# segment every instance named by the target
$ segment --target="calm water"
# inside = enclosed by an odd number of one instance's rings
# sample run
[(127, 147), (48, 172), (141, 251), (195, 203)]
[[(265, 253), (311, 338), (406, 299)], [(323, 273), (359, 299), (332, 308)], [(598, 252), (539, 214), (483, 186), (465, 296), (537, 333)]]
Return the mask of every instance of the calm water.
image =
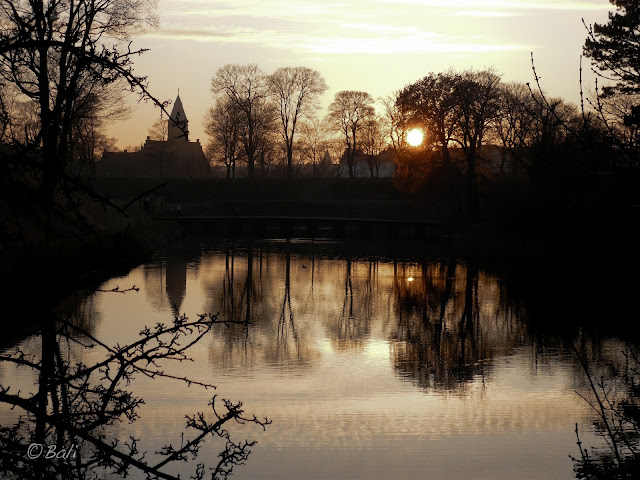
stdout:
[[(143, 326), (170, 322), (177, 311), (193, 318), (203, 312), (219, 313), (220, 319), (250, 322), (246, 325), (220, 325), (190, 351), (194, 362), (164, 365), (167, 372), (215, 384), (219, 396), (242, 401), (248, 412), (273, 420), (264, 433), (255, 426), (233, 427), (232, 434), (259, 441), (246, 465), (234, 470), (235, 479), (386, 479), (391, 478), (574, 479), (571, 455), (578, 456), (574, 429), (577, 422), (585, 445), (602, 444), (594, 432), (592, 410), (576, 391), (587, 395), (586, 378), (569, 346), (574, 343), (585, 356), (604, 365), (622, 361), (623, 342), (591, 338), (578, 331), (570, 341), (557, 339), (552, 332), (533, 332), (525, 309), (501, 279), (461, 261), (379, 257), (357, 258), (342, 254), (337, 246), (263, 241), (251, 243), (229, 242), (177, 250), (132, 270), (127, 276), (108, 280), (101, 289), (141, 287), (136, 294), (97, 293), (85, 298), (69, 316), (109, 346), (134, 341)], [(205, 410), (213, 392), (168, 381), (141, 377), (132, 384), (132, 391), (145, 400), (138, 422), (117, 427), (123, 436), (141, 436), (141, 448), (157, 449), (170, 440), (179, 439), (185, 415)], [(0, 381), (25, 391), (33, 387), (34, 375), (1, 366)], [(209, 441), (198, 459), (214, 463), (220, 446)], [(100, 352), (88, 353), (69, 346), (69, 355), (79, 355), (87, 363), (100, 359)], [(38, 336), (22, 340), (21, 348), (38, 350)], [(0, 410), (2, 425), (10, 423), (13, 412)]]

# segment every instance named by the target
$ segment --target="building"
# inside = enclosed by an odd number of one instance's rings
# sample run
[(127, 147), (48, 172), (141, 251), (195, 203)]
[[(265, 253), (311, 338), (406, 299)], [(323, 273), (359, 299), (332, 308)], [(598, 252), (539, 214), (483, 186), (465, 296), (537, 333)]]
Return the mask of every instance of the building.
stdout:
[(167, 121), (166, 140), (152, 140), (149, 135), (139, 151), (131, 152), (104, 152), (102, 159), (96, 163), (96, 176), (119, 177), (160, 177), (183, 178), (202, 178), (210, 176), (210, 167), (209, 162), (205, 156), (199, 139), (194, 142), (189, 142), (188, 121), (179, 94), (173, 105), (170, 117)]
[[(390, 178), (395, 175), (396, 167), (396, 153), (391, 149), (386, 149), (376, 155), (372, 158), (359, 149), (356, 149), (354, 160), (353, 171), (354, 177), (359, 178)], [(337, 177), (349, 177), (349, 170), (347, 156), (347, 150), (345, 149), (337, 167)]]

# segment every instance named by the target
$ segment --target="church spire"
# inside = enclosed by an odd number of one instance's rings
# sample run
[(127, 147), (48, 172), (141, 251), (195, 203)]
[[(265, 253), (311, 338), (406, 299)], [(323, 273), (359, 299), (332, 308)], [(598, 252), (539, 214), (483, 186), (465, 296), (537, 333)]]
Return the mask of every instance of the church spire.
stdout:
[(179, 88), (178, 90), (178, 95), (174, 103), (168, 122), (168, 139), (170, 142), (175, 141), (184, 141), (188, 142), (188, 121), (179, 94)]

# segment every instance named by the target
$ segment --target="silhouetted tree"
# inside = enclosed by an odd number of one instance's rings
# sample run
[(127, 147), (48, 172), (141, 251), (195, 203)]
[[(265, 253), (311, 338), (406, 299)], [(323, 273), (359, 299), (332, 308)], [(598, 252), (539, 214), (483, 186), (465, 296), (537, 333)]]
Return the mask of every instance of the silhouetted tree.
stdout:
[(167, 141), (168, 127), (168, 122), (162, 116), (156, 120), (148, 131), (148, 135), (151, 140), (160, 141)]
[(513, 82), (502, 85), (500, 90), (501, 100), (501, 108), (495, 123), (494, 135), (501, 148), (501, 156), (500, 173), (505, 173), (506, 161), (509, 154), (521, 159), (520, 150), (530, 145), (533, 133), (534, 119), (532, 114), (536, 109), (530, 90), (525, 84)]
[(640, 6), (636, 0), (610, 0), (610, 3), (616, 7), (616, 12), (610, 12), (607, 24), (597, 24), (587, 27), (588, 35), (583, 48), (584, 54), (593, 60), (602, 77), (616, 81), (615, 85), (604, 88), (605, 93), (623, 92), (628, 93), (640, 93)]
[(328, 88), (323, 77), (315, 70), (305, 67), (284, 67), (278, 69), (268, 77), (270, 91), (277, 105), (280, 123), (279, 130), (284, 142), (287, 164), (287, 177), (292, 178), (293, 150), (294, 142), (298, 121), (302, 118), (311, 114), (319, 108), (318, 103), (319, 98)]
[(253, 179), (256, 160), (258, 160), (261, 138), (264, 133), (264, 129), (267, 118), (271, 113), (266, 105), (269, 95), (267, 78), (263, 71), (255, 64), (242, 65), (236, 64), (228, 64), (217, 70), (212, 80), (212, 93), (225, 95), (229, 100), (243, 115), (244, 128), (241, 137), (247, 159), (249, 177)]
[[(266, 101), (259, 104), (255, 110), (255, 120), (256, 118), (254, 133), (256, 141), (256, 158), (260, 167), (260, 172), (261, 176), (266, 176), (268, 168), (278, 159), (286, 161), (286, 154), (283, 153), (279, 155), (280, 151), (278, 147), (277, 120), (278, 115), (276, 110), (276, 106), (271, 102)], [(244, 156), (247, 156), (246, 152), (248, 143), (248, 130), (246, 127), (241, 129), (241, 133), (240, 137), (242, 141)]]
[(501, 107), (500, 98), (500, 76), (491, 70), (477, 71), (470, 71), (464, 72), (456, 83), (454, 90), (455, 107), (459, 133), (454, 139), (461, 147), (466, 158), (469, 204), (469, 217), (472, 221), (477, 219), (479, 211), (479, 204), (477, 170), (477, 164), (478, 154), (483, 142), (484, 137), (498, 116)]
[(397, 150), (405, 147), (406, 143), (406, 132), (408, 122), (404, 113), (396, 101), (400, 92), (395, 92), (394, 94), (378, 99), (383, 106), (382, 127), (384, 136), (388, 139), (388, 142), (393, 149)]
[(307, 150), (309, 159), (313, 168), (313, 176), (317, 176), (317, 167), (321, 160), (321, 156), (326, 152), (327, 144), (325, 136), (326, 126), (318, 118), (309, 119), (301, 125), (301, 137), (303, 148)]
[(26, 2), (19, 0), (1, 0), (0, 5), (0, 78), (17, 87), (21, 94), (38, 106), (39, 130), (32, 142), (41, 148), (42, 166), (41, 192), (47, 201), (52, 201), (58, 181), (63, 178), (71, 147), (69, 141), (74, 123), (78, 116), (80, 106), (94, 95), (99, 96), (103, 87), (123, 79), (134, 90), (158, 103), (146, 90), (146, 79), (134, 74), (131, 59), (145, 50), (132, 51), (128, 42), (130, 37), (158, 24), (153, 3), (147, 0), (124, 1), (120, 0), (77, 0), (72, 2), (53, 0)]
[[(622, 154), (631, 160), (630, 164), (634, 165), (633, 158), (640, 156), (640, 94), (635, 94), (614, 93), (604, 96), (598, 96), (590, 101), (596, 108), (600, 117), (614, 141), (614, 145), (618, 147)], [(628, 163), (623, 161), (622, 164)]]
[(6, 128), (5, 136), (6, 142), (23, 147), (35, 147), (41, 129), (37, 103), (16, 94), (10, 102), (6, 102), (8, 107), (7, 118), (8, 124)]
[[(616, 167), (635, 168), (640, 164), (640, 82), (640, 7), (636, 0), (610, 0), (617, 10), (609, 13), (608, 23), (588, 25), (584, 22), (588, 34), (583, 49), (585, 55), (590, 58), (597, 69), (596, 73), (605, 80), (616, 82), (602, 87), (603, 96), (598, 90), (597, 80), (595, 98), (587, 100), (594, 107), (604, 128), (596, 128), (596, 131), (606, 129), (608, 134), (605, 143), (609, 143), (609, 151), (614, 150), (616, 158), (611, 158)], [(586, 132), (587, 144), (593, 144), (591, 132)], [(599, 153), (593, 153), (591, 159), (604, 156)], [(601, 163), (592, 161), (588, 163)]]
[(210, 136), (210, 142), (207, 148), (209, 155), (213, 161), (223, 163), (227, 169), (226, 174), (227, 178), (235, 178), (236, 161), (240, 153), (240, 134), (243, 127), (243, 119), (241, 111), (237, 107), (228, 97), (221, 97), (216, 100), (215, 105), (206, 112), (204, 120), (205, 132)]
[(68, 141), (70, 154), (69, 159), (68, 172), (75, 177), (87, 174), (93, 174), (96, 161), (100, 159), (105, 150), (114, 151), (116, 139), (106, 135), (105, 128), (108, 122), (125, 120), (130, 116), (132, 109), (125, 102), (123, 82), (121, 80), (108, 84), (76, 100)]
[(335, 95), (334, 102), (330, 104), (329, 111), (327, 119), (334, 129), (340, 132), (343, 138), (346, 149), (349, 177), (354, 178), (354, 167), (356, 154), (356, 150), (359, 146), (358, 139), (361, 133), (365, 120), (376, 114), (373, 106), (374, 100), (369, 93), (361, 91), (340, 91)]
[(366, 119), (363, 125), (363, 132), (362, 149), (367, 158), (367, 162), (371, 178), (379, 177), (380, 161), (380, 154), (384, 145), (383, 135), (381, 125), (381, 119), (375, 116), (371, 116)]
[(11, 113), (13, 100), (14, 96), (8, 94), (8, 90), (4, 84), (0, 83), (0, 142), (7, 143), (6, 140), (8, 138), (9, 128), (11, 121)]
[(460, 112), (456, 107), (458, 100), (454, 94), (458, 84), (461, 80), (460, 74), (448, 70), (448, 72), (435, 74), (431, 73), (420, 80), (406, 87), (398, 93), (396, 104), (404, 117), (408, 126), (421, 126), (431, 137), (431, 141), (440, 147), (442, 154), (442, 160), (445, 167), (449, 167), (451, 163), (449, 148), (450, 143), (456, 134)]
[(577, 106), (568, 102), (561, 98), (549, 98), (541, 88), (536, 74), (538, 89), (531, 92), (532, 104), (527, 105), (528, 111), (532, 118), (532, 125), (528, 149), (531, 154), (528, 163), (530, 173), (540, 180), (539, 184), (548, 183), (550, 168), (554, 170), (553, 175), (557, 177), (558, 169), (563, 169), (567, 174), (574, 175), (578, 172), (575, 167), (581, 170), (584, 166), (584, 161), (594, 149), (598, 138), (602, 132), (598, 131), (598, 125), (594, 124), (591, 114), (583, 110), (581, 115)]

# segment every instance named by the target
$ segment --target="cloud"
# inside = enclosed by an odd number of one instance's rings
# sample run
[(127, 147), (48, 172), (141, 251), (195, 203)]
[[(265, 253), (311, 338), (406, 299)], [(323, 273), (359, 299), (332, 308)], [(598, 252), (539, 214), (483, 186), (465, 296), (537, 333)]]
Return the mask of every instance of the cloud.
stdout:
[(161, 30), (144, 35), (150, 37), (168, 37), (178, 39), (182, 39), (203, 40), (208, 39), (214, 41), (227, 41), (237, 35), (237, 32), (229, 32), (206, 30), (182, 29), (161, 29)]
[(361, 26), (360, 28), (347, 29), (350, 35), (321, 35), (301, 36), (273, 30), (258, 31), (245, 28), (236, 28), (231, 30), (217, 29), (202, 30), (190, 29), (164, 29), (145, 35), (153, 37), (165, 37), (225, 43), (256, 44), (263, 47), (277, 48), (304, 53), (327, 54), (380, 54), (411, 53), (471, 53), (522, 50), (530, 50), (529, 46), (512, 43), (508, 44), (488, 43), (482, 38), (470, 38), (468, 42), (461, 38), (449, 37), (412, 29), (401, 31), (391, 28), (377, 34), (373, 34)]
[(415, 5), (453, 10), (458, 9), (471, 9), (477, 12), (483, 9), (489, 9), (496, 10), (503, 9), (511, 11), (514, 10), (611, 10), (611, 4), (601, 0), (448, 0), (445, 7), (440, 0), (376, 0), (380, 3), (398, 5), (402, 4), (409, 5)]
[(452, 14), (452, 16), (456, 16), (481, 17), (506, 17), (521, 16), (523, 13), (508, 12), (488, 11), (466, 10), (458, 11)]
[[(440, 0), (379, 0), (374, 3), (362, 0), (320, 2), (307, 0), (300, 0), (294, 3), (281, 0), (238, 0), (233, 3), (219, 2), (212, 4), (202, 0), (186, 0), (180, 3), (175, 0), (169, 0), (160, 12), (162, 29), (146, 34), (147, 37), (167, 37), (225, 43), (251, 44), (256, 46), (283, 49), (296, 52), (326, 54), (455, 53), (525, 50), (532, 48), (516, 41), (497, 38), (487, 38), (485, 31), (479, 31), (477, 24), (461, 28), (455, 17), (504, 17), (521, 14), (498, 9), (499, 5), (513, 7), (515, 3), (495, 0), (451, 0), (454, 6), (474, 6), (463, 10), (441, 5)], [(540, 3), (558, 4), (549, 0), (540, 0)], [(416, 12), (416, 5), (426, 8)], [(398, 8), (401, 3), (411, 8)]]

